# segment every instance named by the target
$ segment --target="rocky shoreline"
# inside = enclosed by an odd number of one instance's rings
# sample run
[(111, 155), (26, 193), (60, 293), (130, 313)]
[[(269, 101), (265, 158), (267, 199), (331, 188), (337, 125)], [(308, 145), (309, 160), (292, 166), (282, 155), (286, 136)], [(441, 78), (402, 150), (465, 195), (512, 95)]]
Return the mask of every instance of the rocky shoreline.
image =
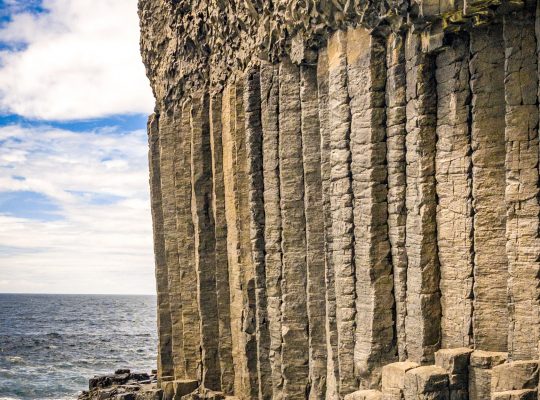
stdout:
[(163, 390), (158, 388), (157, 381), (157, 371), (153, 370), (151, 374), (145, 373), (132, 372), (128, 369), (118, 369), (112, 374), (99, 376), (95, 376), (89, 380), (89, 391), (84, 391), (78, 396), (78, 400), (103, 400), (107, 399), (122, 400), (159, 400), (163, 399)]
[(200, 387), (198, 381), (194, 380), (173, 380), (172, 377), (163, 377), (158, 385), (157, 370), (152, 370), (151, 374), (145, 373), (133, 372), (129, 369), (118, 369), (112, 374), (95, 376), (89, 380), (89, 390), (83, 392), (78, 396), (78, 400), (189, 400), (212, 399), (216, 400), (237, 399), (231, 396), (225, 396), (222, 392), (217, 392)]

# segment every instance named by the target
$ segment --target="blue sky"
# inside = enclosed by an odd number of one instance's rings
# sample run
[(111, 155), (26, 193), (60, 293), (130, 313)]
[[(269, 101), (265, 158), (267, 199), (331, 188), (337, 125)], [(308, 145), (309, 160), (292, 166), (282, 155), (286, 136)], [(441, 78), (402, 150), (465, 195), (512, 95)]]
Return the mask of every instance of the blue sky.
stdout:
[(155, 293), (148, 186), (146, 120), (153, 107), (153, 99), (139, 54), (136, 0), (0, 0), (0, 292), (79, 293)]

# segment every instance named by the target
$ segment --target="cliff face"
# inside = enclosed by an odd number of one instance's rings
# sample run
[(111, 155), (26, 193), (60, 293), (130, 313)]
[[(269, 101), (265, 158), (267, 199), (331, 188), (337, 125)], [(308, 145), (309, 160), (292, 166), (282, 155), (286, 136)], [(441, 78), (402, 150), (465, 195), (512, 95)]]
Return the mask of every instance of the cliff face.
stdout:
[(159, 378), (162, 384), (182, 392), (182, 385), (200, 384), (199, 398), (206, 389), (244, 399), (379, 399), (537, 399), (538, 362), (540, 335), (540, 285), (538, 95), (540, 20), (537, 4), (519, 0), (476, 1), (416, 0), (374, 1), (139, 0), (142, 54), (156, 99), (155, 113), (148, 119), (150, 172), (159, 316)]

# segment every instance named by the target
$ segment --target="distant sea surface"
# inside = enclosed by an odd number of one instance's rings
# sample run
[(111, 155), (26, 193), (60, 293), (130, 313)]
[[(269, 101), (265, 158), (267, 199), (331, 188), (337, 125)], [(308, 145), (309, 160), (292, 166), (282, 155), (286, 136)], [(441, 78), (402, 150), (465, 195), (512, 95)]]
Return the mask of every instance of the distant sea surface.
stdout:
[(135, 371), (149, 372), (155, 368), (157, 340), (156, 325), (155, 296), (64, 295), (46, 295), (0, 294), (0, 400), (15, 399), (72, 399), (88, 386), (88, 379), (94, 375), (110, 373), (117, 368), (128, 367)]

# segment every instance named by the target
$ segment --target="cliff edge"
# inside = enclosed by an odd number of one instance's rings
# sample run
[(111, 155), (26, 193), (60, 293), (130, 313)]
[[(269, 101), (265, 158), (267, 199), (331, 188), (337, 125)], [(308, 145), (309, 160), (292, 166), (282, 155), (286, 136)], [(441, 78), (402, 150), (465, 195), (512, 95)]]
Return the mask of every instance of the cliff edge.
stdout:
[(155, 112), (148, 121), (150, 173), (159, 319), (158, 386), (178, 388), (196, 384), (198, 390), (190, 397), (231, 396), (242, 399), (537, 399), (540, 330), (539, 145), (538, 135), (539, 101), (540, 2), (516, 0), (350, 0), (289, 1), (215, 0), (139, 0), (141, 51), (156, 100)]

